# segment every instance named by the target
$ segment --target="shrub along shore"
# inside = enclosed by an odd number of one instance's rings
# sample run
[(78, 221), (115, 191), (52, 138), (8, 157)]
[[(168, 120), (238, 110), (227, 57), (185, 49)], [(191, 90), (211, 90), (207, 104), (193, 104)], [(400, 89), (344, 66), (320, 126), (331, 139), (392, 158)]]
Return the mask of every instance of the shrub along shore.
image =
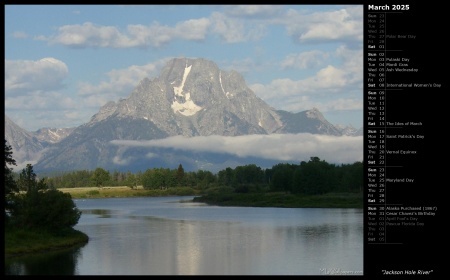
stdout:
[(4, 255), (6, 260), (26, 255), (38, 254), (40, 253), (70, 248), (82, 245), (88, 243), (89, 237), (84, 233), (74, 229), (69, 229), (56, 233), (43, 230), (27, 230), (7, 227), (5, 230), (5, 251)]

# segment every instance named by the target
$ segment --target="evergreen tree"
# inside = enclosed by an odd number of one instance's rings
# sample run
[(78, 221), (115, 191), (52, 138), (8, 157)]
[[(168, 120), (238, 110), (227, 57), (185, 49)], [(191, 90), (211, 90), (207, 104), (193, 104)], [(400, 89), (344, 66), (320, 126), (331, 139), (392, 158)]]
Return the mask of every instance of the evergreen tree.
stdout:
[(29, 191), (33, 188), (37, 186), (36, 178), (36, 174), (33, 172), (33, 168), (31, 164), (27, 164), (25, 168), (23, 169), (19, 175), (19, 179), (18, 179), (17, 183), (19, 187), (19, 190), (24, 191)]
[(4, 181), (5, 203), (5, 222), (8, 218), (8, 214), (7, 214), (11, 209), (13, 205), (12, 206), (11, 196), (15, 193), (19, 191), (13, 175), (13, 169), (8, 166), (14, 165), (15, 167), (16, 163), (16, 162), (12, 156), (13, 152), (12, 151), (12, 147), (8, 144), (6, 138), (5, 141), (5, 162)]
[(102, 168), (98, 167), (99, 168), (96, 168), (91, 177), (92, 182), (93, 182), (96, 187), (103, 187), (104, 183), (105, 183), (110, 180), (110, 173), (106, 170)]
[(176, 174), (176, 179), (179, 186), (183, 185), (183, 183), (185, 175), (184, 168), (183, 169), (182, 164), (179, 164)]
[(64, 193), (55, 189), (49, 189), (44, 179), (37, 181), (32, 165), (28, 164), (22, 171), (20, 179), (27, 190), (25, 194), (16, 193), (12, 198), (14, 205), (11, 210), (11, 215), (10, 219), (13, 224), (21, 228), (36, 229), (44, 229), (57, 231), (75, 226), (81, 216), (81, 212), (76, 206), (69, 193)]

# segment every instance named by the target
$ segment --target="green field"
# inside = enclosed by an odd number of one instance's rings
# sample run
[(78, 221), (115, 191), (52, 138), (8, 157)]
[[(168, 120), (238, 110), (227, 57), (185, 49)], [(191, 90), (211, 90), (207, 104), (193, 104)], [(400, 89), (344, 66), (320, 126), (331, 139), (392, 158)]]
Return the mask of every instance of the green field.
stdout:
[(128, 197), (135, 197), (158, 196), (173, 196), (194, 195), (198, 195), (199, 191), (193, 189), (188, 187), (178, 187), (168, 188), (163, 190), (159, 189), (147, 190), (143, 189), (141, 185), (136, 189), (132, 189), (126, 186), (119, 186), (115, 187), (104, 187), (100, 188), (96, 187), (74, 188), (59, 188), (59, 190), (65, 193), (70, 193), (73, 199), (98, 198)]

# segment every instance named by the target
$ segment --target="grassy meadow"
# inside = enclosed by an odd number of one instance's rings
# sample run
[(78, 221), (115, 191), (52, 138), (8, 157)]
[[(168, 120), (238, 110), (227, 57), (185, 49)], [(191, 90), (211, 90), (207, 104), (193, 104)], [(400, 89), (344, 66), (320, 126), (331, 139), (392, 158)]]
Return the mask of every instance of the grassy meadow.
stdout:
[(177, 187), (169, 188), (161, 190), (162, 189), (145, 190), (142, 186), (138, 186), (137, 189), (132, 189), (127, 186), (115, 186), (113, 187), (95, 187), (73, 188), (59, 188), (58, 190), (66, 193), (70, 193), (73, 199), (98, 198), (130, 197), (160, 196), (169, 196), (198, 195), (200, 191), (187, 187)]

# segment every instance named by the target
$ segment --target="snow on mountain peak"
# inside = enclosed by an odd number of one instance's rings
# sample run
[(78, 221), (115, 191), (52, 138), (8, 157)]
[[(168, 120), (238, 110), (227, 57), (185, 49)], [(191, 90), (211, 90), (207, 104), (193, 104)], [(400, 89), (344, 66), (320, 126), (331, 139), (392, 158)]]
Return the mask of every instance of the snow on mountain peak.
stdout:
[(192, 65), (186, 66), (184, 72), (182, 81), (180, 86), (176, 87), (173, 87), (175, 95), (174, 100), (171, 107), (175, 113), (177, 112), (183, 115), (188, 116), (194, 115), (203, 108), (194, 103), (190, 96), (190, 92), (184, 92), (184, 85), (187, 78), (190, 72)]

